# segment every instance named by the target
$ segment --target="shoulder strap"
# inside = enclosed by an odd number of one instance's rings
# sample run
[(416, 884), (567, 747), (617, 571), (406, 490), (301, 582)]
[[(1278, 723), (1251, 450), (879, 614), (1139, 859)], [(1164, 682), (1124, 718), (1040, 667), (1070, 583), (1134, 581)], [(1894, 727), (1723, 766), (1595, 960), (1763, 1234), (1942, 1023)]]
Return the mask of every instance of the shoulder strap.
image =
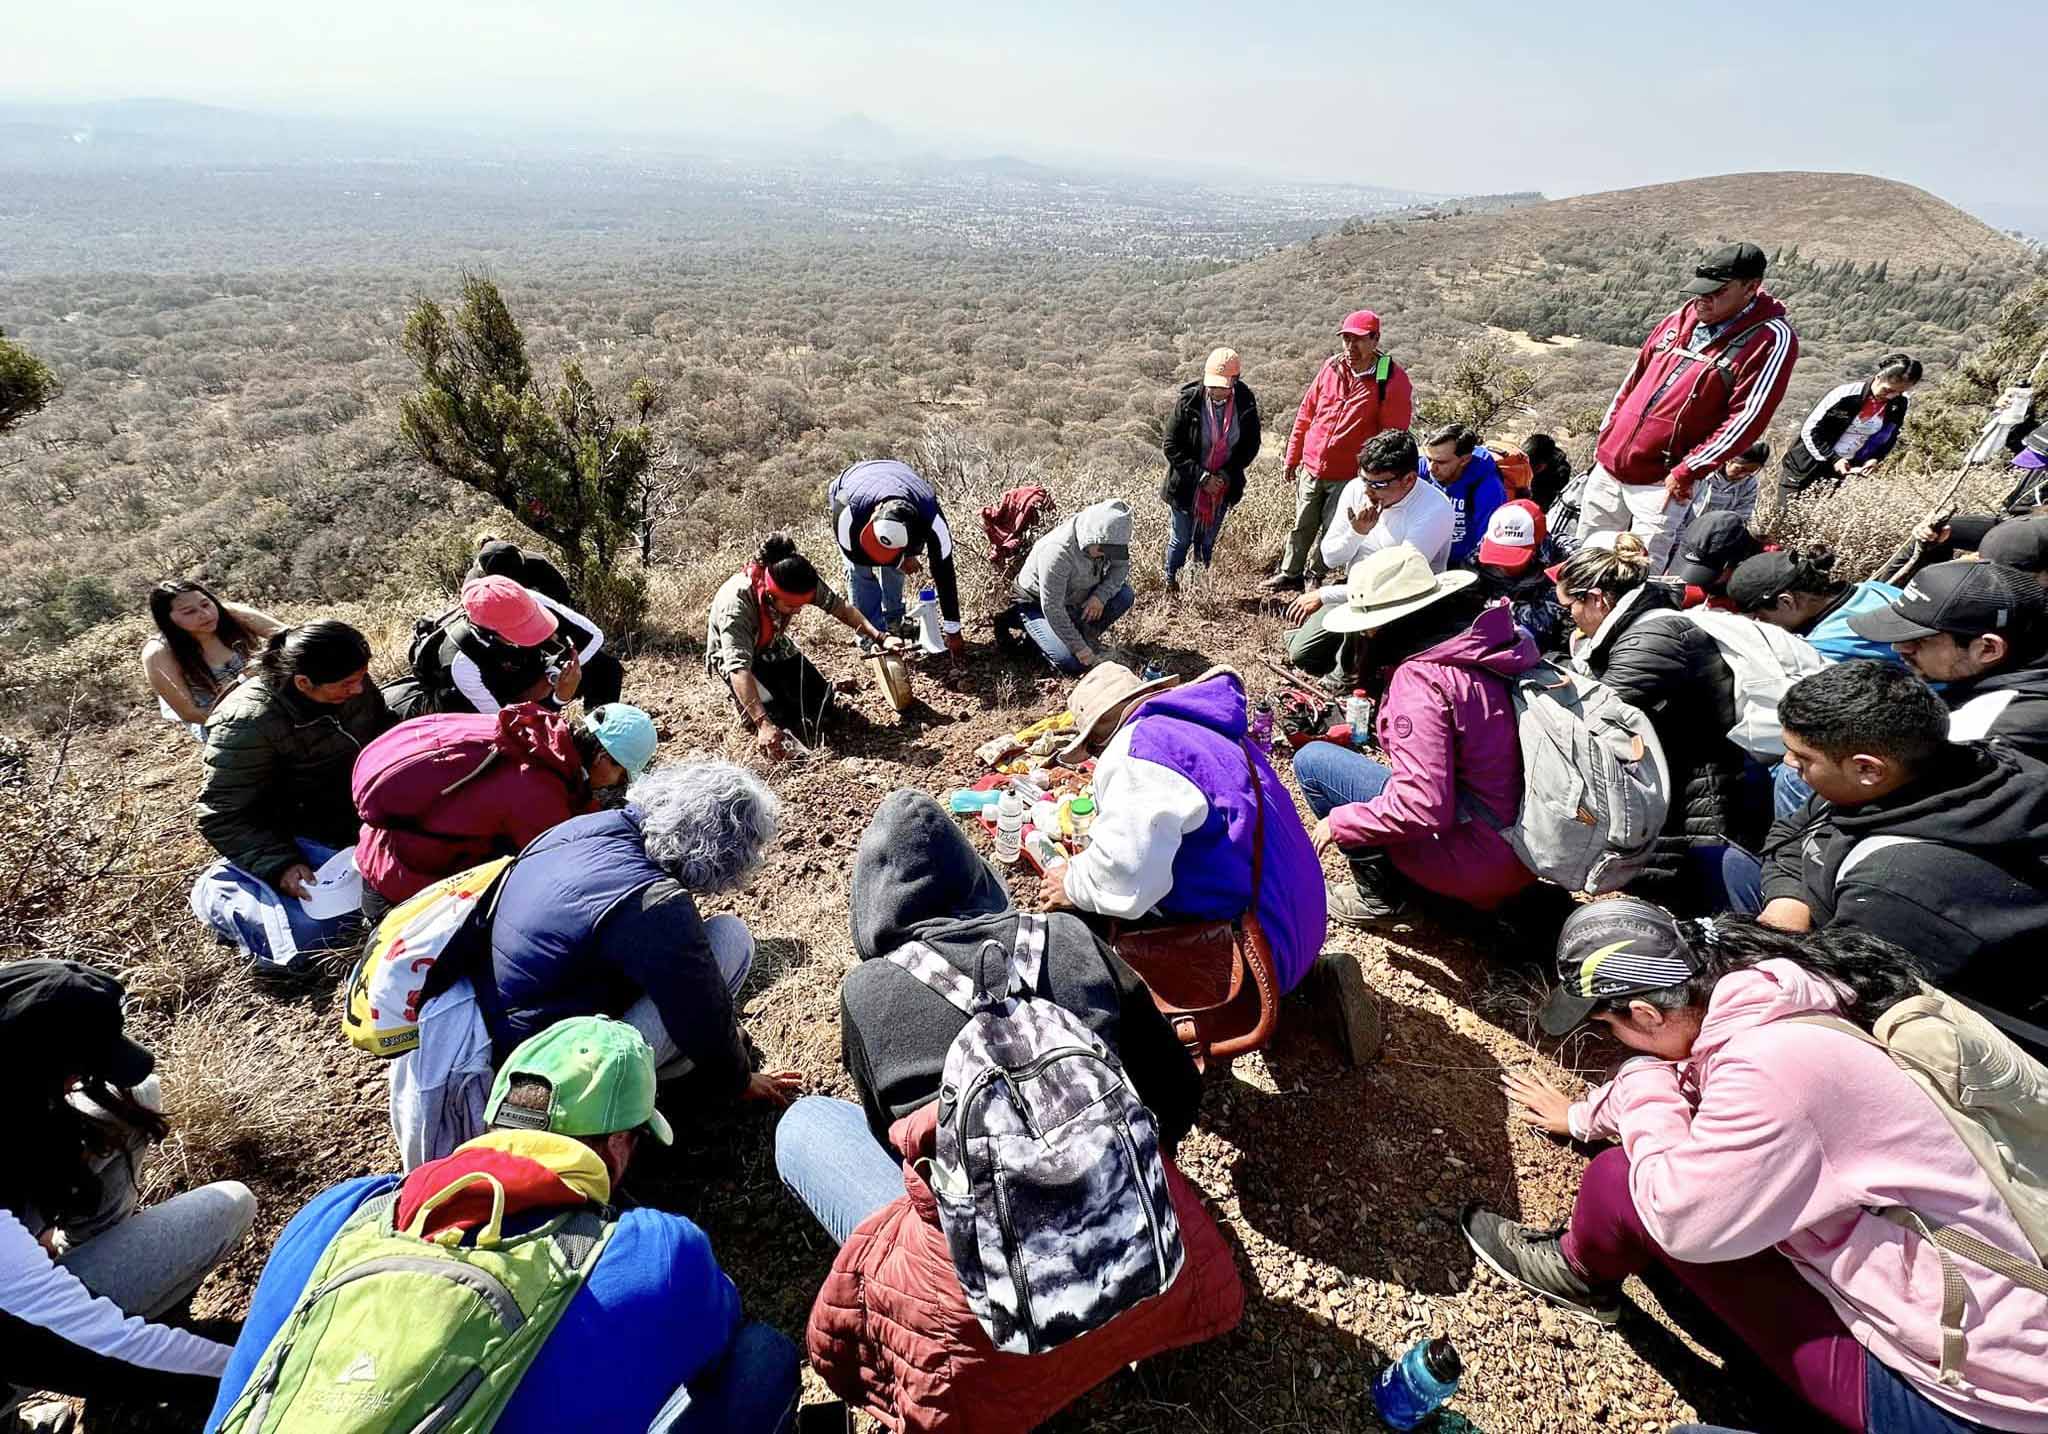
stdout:
[(1833, 881), (1838, 886), (1860, 862), (1889, 848), (1904, 845), (1923, 844), (1925, 839), (1900, 835), (1878, 835), (1864, 838), (1857, 842), (1836, 868)]
[(1024, 912), (1018, 917), (1011, 955), (1009, 991), (1013, 994), (1036, 995), (1042, 978), (1048, 943), (1048, 919), (1040, 913)]
[(1377, 384), (1377, 400), (1384, 401), (1392, 369), (1392, 361), (1389, 355), (1381, 352), (1375, 364), (1375, 376)]
[(1247, 909), (1247, 920), (1255, 920), (1262, 882), (1265, 794), (1258, 772), (1251, 743), (1240, 740), (1246, 759), (1254, 810), (1254, 824), (1251, 867), (1250, 903)]
[(884, 958), (932, 990), (961, 1012), (970, 1016), (976, 1011), (978, 994), (975, 983), (948, 963), (923, 942), (912, 941), (892, 951)]

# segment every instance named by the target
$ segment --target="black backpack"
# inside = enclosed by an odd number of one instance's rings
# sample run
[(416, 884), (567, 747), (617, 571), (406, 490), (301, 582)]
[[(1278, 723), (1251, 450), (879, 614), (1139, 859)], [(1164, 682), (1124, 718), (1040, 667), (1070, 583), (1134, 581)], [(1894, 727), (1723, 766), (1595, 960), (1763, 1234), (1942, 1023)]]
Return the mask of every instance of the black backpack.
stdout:
[(550, 645), (523, 648), (504, 643), (477, 629), (459, 606), (437, 617), (416, 619), (408, 657), (413, 681), (420, 692), (421, 712), (465, 712), (471, 708), (456, 689), (452, 667), (458, 655), (468, 656), (479, 670), (487, 687), (502, 703), (512, 701), (546, 675)]

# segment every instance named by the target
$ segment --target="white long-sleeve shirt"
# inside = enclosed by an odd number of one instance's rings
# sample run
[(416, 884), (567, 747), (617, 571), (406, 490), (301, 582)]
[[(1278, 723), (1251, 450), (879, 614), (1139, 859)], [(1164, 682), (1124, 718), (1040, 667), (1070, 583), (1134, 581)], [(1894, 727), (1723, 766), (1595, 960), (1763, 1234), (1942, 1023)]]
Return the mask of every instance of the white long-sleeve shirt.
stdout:
[(1342, 579), (1352, 565), (1367, 555), (1405, 542), (1419, 550), (1428, 560), (1433, 571), (1442, 573), (1448, 561), (1455, 528), (1455, 513), (1449, 498), (1431, 482), (1419, 479), (1409, 494), (1398, 503), (1383, 510), (1371, 531), (1359, 535), (1351, 522), (1370, 502), (1363, 477), (1348, 482), (1320, 540), (1320, 552), (1324, 567), (1340, 580), (1319, 590), (1324, 607), (1340, 605), (1345, 601), (1345, 585)]
[(185, 1331), (126, 1314), (115, 1302), (93, 1293), (69, 1270), (55, 1261), (11, 1210), (0, 1209), (0, 1311), (93, 1353), (142, 1368), (173, 1374), (219, 1377), (225, 1369), (232, 1347)]
[(1066, 895), (1079, 909), (1126, 920), (1139, 918), (1161, 902), (1172, 890), (1174, 862), (1183, 838), (1199, 829), (1208, 818), (1209, 802), (1201, 790), (1183, 774), (1162, 764), (1131, 757), (1130, 748), (1135, 725), (1126, 725), (1112, 739), (1097, 763), (1094, 779), (1098, 816), (1089, 829), (1090, 846), (1070, 861), (1065, 880)]
[[(490, 691), (480, 670), (472, 659), (459, 651), (450, 666), (451, 678), (456, 688), (479, 714), (495, 715), (503, 705)], [(527, 590), (538, 602), (564, 619), (589, 632), (591, 636), (579, 653), (579, 662), (586, 663), (603, 647), (604, 633), (589, 619), (540, 592)]]

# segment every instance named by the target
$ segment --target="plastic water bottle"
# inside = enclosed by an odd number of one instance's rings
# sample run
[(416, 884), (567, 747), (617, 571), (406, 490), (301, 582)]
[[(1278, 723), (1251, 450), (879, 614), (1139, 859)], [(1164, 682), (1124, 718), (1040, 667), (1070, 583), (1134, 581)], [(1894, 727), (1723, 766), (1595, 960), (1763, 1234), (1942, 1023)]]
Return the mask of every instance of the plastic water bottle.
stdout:
[(1253, 710), (1248, 734), (1251, 741), (1260, 748), (1270, 747), (1274, 722), (1273, 710), (1270, 701), (1260, 701)]
[(1355, 689), (1346, 701), (1344, 709), (1345, 720), (1350, 728), (1352, 746), (1363, 748), (1366, 744), (1370, 729), (1372, 710), (1371, 702), (1364, 689)]
[(1457, 1389), (1462, 1370), (1462, 1360), (1448, 1338), (1438, 1338), (1421, 1341), (1377, 1377), (1373, 1391), (1376, 1410), (1382, 1422), (1394, 1430), (1411, 1430), (1449, 1401)]
[(1023, 799), (1013, 790), (1004, 790), (996, 808), (996, 823), (995, 858), (999, 865), (1012, 865), (1019, 860), (1022, 847), (1022, 833), (1026, 809)]
[(945, 650), (941, 619), (935, 589), (929, 585), (920, 590), (917, 618), (919, 629), (919, 646), (926, 654), (937, 654)]

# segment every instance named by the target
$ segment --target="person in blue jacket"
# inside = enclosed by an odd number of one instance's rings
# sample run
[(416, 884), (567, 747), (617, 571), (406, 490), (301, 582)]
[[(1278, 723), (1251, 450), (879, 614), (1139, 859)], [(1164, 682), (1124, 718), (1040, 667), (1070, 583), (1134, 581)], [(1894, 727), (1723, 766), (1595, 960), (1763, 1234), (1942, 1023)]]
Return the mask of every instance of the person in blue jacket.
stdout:
[(893, 632), (904, 617), (904, 579), (921, 573), (920, 553), (930, 568), (946, 647), (955, 659), (965, 652), (951, 533), (935, 488), (901, 460), (877, 458), (852, 464), (828, 485), (826, 493), (831, 524), (844, 561), (850, 598), (869, 622), (886, 634)]
[(1426, 441), (1420, 469), (1423, 478), (1436, 484), (1451, 502), (1455, 521), (1448, 563), (1450, 567), (1464, 566), (1483, 539), (1494, 511), (1509, 499), (1506, 487), (1493, 454), (1479, 442), (1479, 435), (1463, 423), (1453, 423), (1435, 430)]
[(1901, 588), (1870, 580), (1853, 584), (1832, 574), (1836, 554), (1824, 543), (1757, 554), (1739, 563), (1726, 583), (1726, 598), (1739, 613), (1802, 636), (1833, 663), (1868, 658), (1901, 667), (1906, 664), (1889, 644), (1861, 636), (1849, 626), (1852, 616), (1888, 606), (1901, 596)]
[[(393, 1190), (444, 1188), (469, 1170), (488, 1169), (504, 1191), (507, 1233), (534, 1229), (576, 1204), (589, 1203), (617, 1222), (597, 1261), (518, 1383), (495, 1427), (496, 1434), (556, 1434), (564, 1430), (647, 1431), (651, 1434), (778, 1434), (792, 1423), (798, 1396), (799, 1355), (790, 1340), (763, 1324), (743, 1322), (738, 1290), (719, 1266), (705, 1233), (687, 1217), (638, 1206), (615, 1214), (618, 1192), (642, 1138), (670, 1143), (672, 1130), (652, 1103), (656, 1086), (651, 1049), (631, 1028), (599, 1016), (562, 1022), (514, 1051), (493, 1084), (486, 1134), (406, 1176), (380, 1175), (345, 1181), (314, 1198), (284, 1229), (261, 1277), (205, 1429), (212, 1434), (235, 1405), (342, 1224), (364, 1204)], [(434, 1214), (448, 1229), (461, 1228), (462, 1205), (452, 1199)], [(423, 1239), (448, 1232), (429, 1223)]]

